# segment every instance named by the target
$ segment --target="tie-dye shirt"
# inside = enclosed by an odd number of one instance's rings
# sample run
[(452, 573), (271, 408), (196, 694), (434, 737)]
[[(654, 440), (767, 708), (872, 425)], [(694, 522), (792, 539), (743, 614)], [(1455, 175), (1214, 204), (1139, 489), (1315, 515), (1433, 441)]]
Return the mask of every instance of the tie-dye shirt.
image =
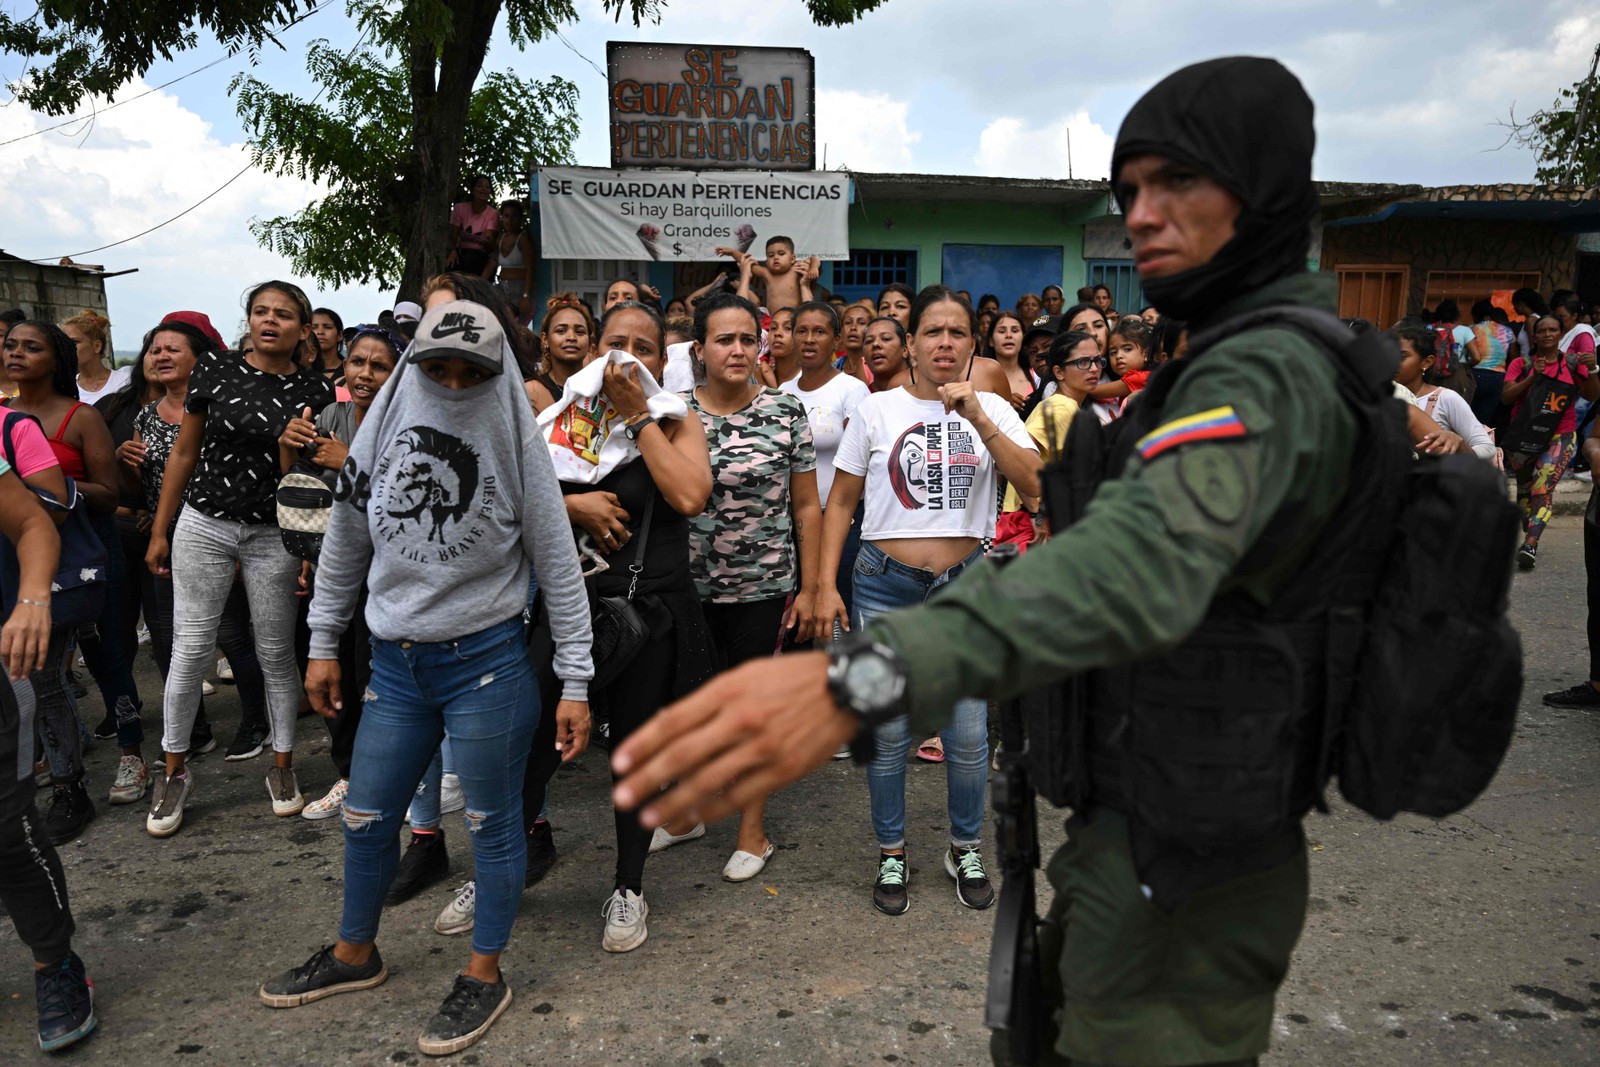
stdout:
[(1479, 344), (1480, 358), (1474, 369), (1489, 371), (1504, 372), (1510, 346), (1516, 342), (1510, 329), (1491, 320), (1476, 323), (1472, 330)]
[(691, 519), (690, 562), (699, 597), (719, 603), (747, 602), (785, 596), (794, 590), (797, 570), (791, 538), (791, 474), (816, 470), (816, 459), (806, 410), (797, 397), (774, 389), (762, 389), (748, 405), (731, 415), (706, 413), (692, 391), (685, 397), (706, 428), (714, 486), (705, 511)]

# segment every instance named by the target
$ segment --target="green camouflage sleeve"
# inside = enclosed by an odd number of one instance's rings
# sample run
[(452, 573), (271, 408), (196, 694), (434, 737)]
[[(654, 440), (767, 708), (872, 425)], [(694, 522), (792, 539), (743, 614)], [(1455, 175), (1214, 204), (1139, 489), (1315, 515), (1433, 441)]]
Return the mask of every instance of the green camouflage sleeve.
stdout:
[(1344, 493), (1354, 438), (1354, 419), (1340, 398), (1329, 359), (1296, 335), (1267, 330), (1222, 344), (1186, 372), (1169, 399), (1162, 425), (1145, 437), (1122, 478), (1104, 484), (1081, 521), (1005, 568), (975, 566), (932, 603), (874, 620), (868, 632), (899, 650), (909, 665), (913, 728), (926, 732), (947, 722), (953, 701), (964, 696), (1003, 699), (1087, 670), (1157, 653), (1178, 643), (1198, 625), (1218, 591), (1234, 585), (1266, 599), (1272, 574), (1237, 575), (1234, 570), (1276, 515), (1287, 514), (1297, 527), (1285, 543), (1307, 545)]

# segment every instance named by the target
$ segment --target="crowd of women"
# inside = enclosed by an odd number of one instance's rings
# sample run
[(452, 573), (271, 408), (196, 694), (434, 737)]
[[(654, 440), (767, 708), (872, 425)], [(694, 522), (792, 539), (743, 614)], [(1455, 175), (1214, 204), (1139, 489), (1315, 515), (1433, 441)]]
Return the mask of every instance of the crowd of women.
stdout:
[[(1105, 286), (1080, 290), (1072, 306), (1054, 284), (1003, 309), (994, 296), (891, 284), (870, 301), (834, 298), (765, 309), (714, 285), (667, 304), (629, 281), (612, 284), (598, 313), (571, 293), (552, 297), (530, 332), (531, 254), (514, 209), (493, 214), (485, 182), (457, 209), (453, 272), (435, 277), (407, 312), (351, 327), (289, 282), (263, 282), (245, 296), (246, 332), (231, 349), (204, 314), (176, 310), (156, 322), (129, 367), (110, 366), (106, 319), (88, 311), (59, 324), (3, 315), (5, 551), (6, 741), (17, 745), (18, 792), (5, 792), (6, 847), (72, 841), (96, 818), (95, 788), (114, 806), (147, 801), (145, 829), (158, 839), (180, 832), (202, 778), (192, 759), (217, 747), (203, 701), (219, 647), (241, 700), (228, 760), (272, 752), (263, 782), (274, 816), (344, 817), (344, 908), (335, 942), (260, 987), (261, 1000), (278, 1009), (379, 984), (388, 975), (375, 944), (381, 911), (450, 877), (443, 815), (463, 810), (475, 868), (436, 918), (439, 934), (472, 934), (469, 961), (419, 1040), (424, 1052), (450, 1053), (477, 1041), (511, 1001), (499, 967), (521, 894), (555, 863), (549, 783), (594, 737), (617, 745), (659, 709), (721, 669), (855, 628), (874, 615), (934, 597), (997, 542), (1027, 547), (1045, 539), (1038, 473), (1081, 410), (1109, 423), (1138, 398), (1156, 365), (1184, 354), (1185, 328), (1150, 309), (1119, 314)], [(1452, 302), (1391, 328), (1403, 356), (1395, 389), (1477, 453), (1514, 471), (1528, 516), (1524, 563), (1531, 566), (1553, 488), (1572, 456), (1579, 414), (1567, 403), (1548, 425), (1523, 413), (1600, 391), (1593, 332), (1573, 295), (1518, 292), (1521, 329), (1484, 301), (1464, 327)], [(41, 852), (3, 897), (41, 965), (41, 1042), (64, 1047), (94, 1026), (54, 851)], [(996, 899), (980, 849), (990, 759), (987, 705), (968, 699), (916, 756), (945, 766), (949, 831), (940, 858), (960, 904), (985, 909)], [(869, 898), (880, 913), (902, 915), (911, 904), (904, 786), (913, 739), (902, 721), (879, 728), (864, 779), (877, 851)], [(698, 823), (644, 830), (633, 813), (617, 811), (615, 875), (603, 905), (602, 949), (631, 952), (649, 937), (644, 871), (650, 854), (703, 837)], [(294, 765), (297, 718), (314, 710), (328, 721), (335, 784), (307, 802)], [(745, 810), (723, 878), (754, 879), (775, 856), (760, 803)], [(160, 751), (145, 744), (145, 701), (134, 676), (141, 620), (162, 681)], [(90, 789), (82, 756), (92, 737), (115, 741), (121, 752), (113, 780)], [(89, 729), (73, 688), (75, 652), (97, 687), (105, 718)], [(36, 515), (55, 529), (58, 551), (44, 567)], [(31, 801), (33, 783), (53, 790), (41, 820)]]

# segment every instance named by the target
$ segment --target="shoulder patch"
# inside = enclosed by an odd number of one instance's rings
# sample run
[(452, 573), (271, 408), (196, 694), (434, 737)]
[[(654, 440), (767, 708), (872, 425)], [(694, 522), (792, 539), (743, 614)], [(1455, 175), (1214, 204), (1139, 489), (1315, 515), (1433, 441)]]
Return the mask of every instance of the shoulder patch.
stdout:
[(1223, 406), (1171, 421), (1158, 427), (1139, 440), (1135, 447), (1141, 458), (1147, 461), (1174, 447), (1198, 441), (1209, 441), (1243, 437), (1247, 432), (1243, 422), (1231, 406)]
[(1249, 485), (1235, 448), (1199, 448), (1186, 450), (1178, 454), (1178, 473), (1181, 484), (1202, 512), (1216, 522), (1226, 526), (1236, 523), (1245, 513), (1250, 497)]

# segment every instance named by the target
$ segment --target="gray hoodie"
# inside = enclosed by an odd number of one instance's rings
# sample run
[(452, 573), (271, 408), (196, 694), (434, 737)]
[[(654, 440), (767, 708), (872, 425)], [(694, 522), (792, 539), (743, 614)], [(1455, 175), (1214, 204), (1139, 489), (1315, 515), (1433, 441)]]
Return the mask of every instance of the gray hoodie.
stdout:
[[(554, 666), (566, 699), (585, 700), (593, 673), (589, 606), (571, 529), (551, 461), (518, 376), (503, 372), (478, 386), (454, 391), (431, 380), (414, 364), (424, 336), (419, 327), (418, 341), (379, 393), (355, 437), (335, 493), (336, 500), (323, 543), (310, 613), (311, 658), (334, 659), (361, 586), (367, 586), (366, 622), (375, 638), (433, 643), (456, 639), (505, 621), (522, 612), (527, 604), (531, 561), (548, 609), (556, 650)], [(512, 372), (516, 366), (507, 348), (501, 366)]]

